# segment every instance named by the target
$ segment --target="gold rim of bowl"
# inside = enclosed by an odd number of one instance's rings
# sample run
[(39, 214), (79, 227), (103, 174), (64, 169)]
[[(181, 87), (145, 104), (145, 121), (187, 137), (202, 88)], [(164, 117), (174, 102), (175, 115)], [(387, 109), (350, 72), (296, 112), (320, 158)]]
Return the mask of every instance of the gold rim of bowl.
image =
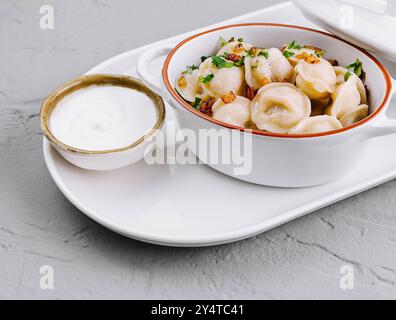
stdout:
[[(70, 81), (58, 88), (45, 99), (42, 105), (40, 113), (40, 124), (44, 135), (50, 142), (63, 150), (81, 154), (106, 154), (125, 151), (133, 148), (142, 143), (145, 139), (149, 137), (162, 127), (165, 119), (165, 106), (162, 98), (145, 86), (141, 80), (131, 77), (123, 75), (99, 74), (94, 74), (92, 75), (86, 75)], [(68, 95), (76, 91), (86, 88), (92, 86), (116, 86), (128, 88), (144, 93), (147, 96), (152, 100), (156, 108), (157, 114), (157, 120), (154, 126), (150, 129), (141, 137), (129, 145), (122, 148), (103, 150), (86, 150), (73, 147), (62, 142), (54, 136), (49, 128), (49, 119), (58, 102)]]

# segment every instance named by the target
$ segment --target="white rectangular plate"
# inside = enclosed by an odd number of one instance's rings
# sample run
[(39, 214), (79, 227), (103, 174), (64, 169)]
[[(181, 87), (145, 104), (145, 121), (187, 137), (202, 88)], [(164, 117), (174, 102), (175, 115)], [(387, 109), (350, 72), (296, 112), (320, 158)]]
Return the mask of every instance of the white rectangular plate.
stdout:
[[(388, 181), (396, 177), (396, 135), (376, 139), (371, 142), (365, 157), (352, 173), (342, 179), (333, 183), (315, 187), (295, 189), (285, 189), (265, 187), (246, 183), (227, 177), (203, 165), (177, 166), (160, 165), (150, 166), (142, 161), (126, 168), (109, 172), (93, 172), (80, 169), (68, 163), (51, 148), (48, 142), (44, 139), (44, 155), (49, 170), (57, 185), (71, 202), (87, 215), (114, 231), (139, 240), (157, 244), (175, 246), (202, 246), (215, 245), (240, 240), (260, 233), (328, 205)], [(271, 22), (293, 24), (315, 27), (301, 16), (299, 10), (289, 2), (225, 21), (221, 23), (156, 43), (175, 42), (199, 31), (226, 24), (248, 22)], [(150, 45), (127, 52), (106, 61), (93, 69), (88, 73), (116, 73), (136, 76), (135, 69), (137, 58)], [(167, 114), (170, 120), (174, 117), (172, 108), (167, 105)], [(161, 62), (153, 64), (153, 71), (160, 72)]]

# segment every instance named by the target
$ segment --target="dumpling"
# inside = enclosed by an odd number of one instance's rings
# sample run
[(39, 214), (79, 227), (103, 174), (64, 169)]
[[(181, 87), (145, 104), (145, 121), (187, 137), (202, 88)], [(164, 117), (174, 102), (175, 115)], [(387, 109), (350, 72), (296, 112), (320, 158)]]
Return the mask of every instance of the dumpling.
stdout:
[(217, 56), (222, 56), (226, 53), (230, 54), (234, 54), (242, 57), (247, 55), (247, 51), (249, 51), (252, 46), (253, 45), (248, 44), (248, 43), (236, 41), (232, 41), (232, 42), (227, 43), (218, 51)]
[(314, 100), (318, 100), (323, 99), (328, 97), (335, 91), (336, 87), (337, 79), (336, 74), (332, 65), (328, 61), (314, 56), (309, 57), (300, 61), (295, 68), (297, 74), (296, 81), (296, 85), (310, 98)]
[[(339, 85), (345, 82), (345, 76), (348, 71), (346, 68), (337, 66), (333, 68), (334, 69), (336, 73), (337, 79), (337, 85)], [(361, 103), (363, 104), (367, 104), (367, 94), (366, 89), (363, 83), (363, 81), (359, 78), (358, 77), (357, 83), (357, 87), (361, 96)]]
[(252, 120), (259, 129), (277, 133), (287, 133), (294, 127), (304, 119), (309, 117), (311, 112), (311, 103), (309, 99), (302, 91), (292, 84), (288, 83), (270, 83), (260, 89), (251, 103)]
[(369, 110), (369, 106), (365, 104), (361, 104), (363, 105), (360, 105), (355, 109), (351, 111), (340, 117), (340, 121), (343, 126), (346, 127), (351, 125), (364, 119), (368, 116)]
[(183, 99), (190, 102), (194, 102), (196, 97), (201, 99), (201, 100), (207, 97), (207, 93), (203, 89), (201, 84), (199, 81), (199, 73), (198, 69), (193, 70), (189, 69), (191, 70), (182, 74), (178, 79), (176, 83), (176, 88), (177, 92), (181, 95)]
[(283, 56), (282, 52), (276, 48), (270, 48), (268, 50), (271, 67), (271, 80), (274, 82), (282, 82), (286, 81), (291, 82), (294, 77), (295, 73), (293, 68), (287, 58)]
[(288, 61), (277, 48), (272, 48), (268, 50), (257, 48), (252, 48), (249, 55), (245, 59), (245, 77), (247, 83), (254, 91), (271, 82), (277, 82), (292, 81), (294, 74), (294, 69)]
[(218, 68), (213, 62), (213, 57), (209, 57), (199, 66), (199, 81), (204, 89), (209, 95), (213, 97), (218, 98), (230, 92), (230, 91), (237, 95), (243, 95), (244, 87), (244, 68), (234, 66)]
[(333, 93), (332, 97), (333, 103), (328, 109), (326, 113), (339, 119), (357, 108), (361, 104), (362, 100), (361, 94), (358, 89), (358, 83), (359, 79), (356, 75), (352, 74), (347, 81), (337, 87), (336, 91)]
[(241, 127), (245, 127), (246, 122), (250, 121), (250, 100), (244, 97), (240, 96), (236, 96), (232, 93), (230, 93), (218, 99), (212, 106), (213, 118), (217, 120), (237, 126)]
[(295, 134), (306, 134), (324, 132), (340, 129), (342, 128), (342, 125), (338, 119), (334, 117), (327, 115), (323, 115), (317, 116), (307, 118), (303, 120), (288, 133)]
[(269, 83), (272, 79), (271, 64), (268, 52), (264, 51), (267, 55), (250, 55), (245, 58), (245, 79), (250, 88), (256, 90)]

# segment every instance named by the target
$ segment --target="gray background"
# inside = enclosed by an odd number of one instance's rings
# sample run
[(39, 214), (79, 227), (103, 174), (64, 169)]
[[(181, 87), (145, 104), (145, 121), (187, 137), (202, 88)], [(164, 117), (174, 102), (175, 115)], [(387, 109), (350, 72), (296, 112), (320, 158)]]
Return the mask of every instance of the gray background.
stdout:
[[(279, 2), (258, 0), (252, 1), (229, 0), (225, 1), (200, 0), (136, 1), (92, 0), (44, 1), (0, 0), (0, 298), (263, 298), (311, 298), (315, 299), (330, 298), (396, 298), (396, 182), (391, 182), (292, 222), (269, 232), (238, 243), (210, 248), (188, 249), (167, 248), (148, 245), (119, 236), (87, 218), (69, 203), (57, 188), (49, 176), (42, 157), (42, 140), (37, 117), (41, 99), (58, 85), (80, 74), (109, 57), (139, 46)], [(44, 31), (39, 28), (39, 7), (44, 4), (52, 4), (55, 10), (55, 31)], [(41, 290), (39, 286), (39, 268), (43, 265), (52, 265), (55, 271), (55, 290)], [(342, 290), (339, 284), (341, 276), (339, 268), (344, 265), (351, 265), (355, 272), (355, 290)]]

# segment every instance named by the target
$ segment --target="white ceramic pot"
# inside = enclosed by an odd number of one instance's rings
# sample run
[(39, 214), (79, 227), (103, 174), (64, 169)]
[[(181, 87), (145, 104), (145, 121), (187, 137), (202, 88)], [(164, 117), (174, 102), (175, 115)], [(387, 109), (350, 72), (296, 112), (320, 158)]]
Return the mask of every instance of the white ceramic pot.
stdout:
[[(142, 54), (138, 60), (137, 71), (147, 86), (160, 95), (176, 109), (181, 128), (190, 128), (197, 133), (200, 128), (219, 130), (224, 127), (244, 134), (245, 130), (216, 120), (194, 109), (180, 97), (174, 89), (174, 85), (178, 76), (188, 65), (199, 64), (201, 55), (207, 56), (216, 52), (219, 38), (243, 37), (246, 42), (262, 47), (280, 47), (293, 40), (326, 49), (328, 59), (337, 59), (340, 65), (347, 65), (359, 58), (362, 62), (366, 73), (366, 82), (370, 95), (370, 104), (371, 108), (369, 117), (349, 127), (324, 133), (299, 135), (276, 134), (253, 129), (252, 138), (252, 169), (248, 174), (235, 176), (234, 165), (227, 165), (220, 163), (208, 163), (208, 165), (223, 173), (246, 181), (269, 186), (290, 187), (299, 187), (317, 185), (334, 181), (349, 173), (358, 165), (369, 139), (385, 135), (396, 133), (396, 120), (387, 118), (386, 112), (392, 96), (396, 91), (396, 84), (382, 64), (369, 53), (327, 33), (298, 26), (258, 23), (225, 26), (192, 36), (176, 45), (167, 45), (151, 48)], [(167, 54), (162, 73), (162, 79), (157, 78), (150, 73), (149, 66), (154, 59)], [(203, 158), (199, 151), (196, 156)]]

